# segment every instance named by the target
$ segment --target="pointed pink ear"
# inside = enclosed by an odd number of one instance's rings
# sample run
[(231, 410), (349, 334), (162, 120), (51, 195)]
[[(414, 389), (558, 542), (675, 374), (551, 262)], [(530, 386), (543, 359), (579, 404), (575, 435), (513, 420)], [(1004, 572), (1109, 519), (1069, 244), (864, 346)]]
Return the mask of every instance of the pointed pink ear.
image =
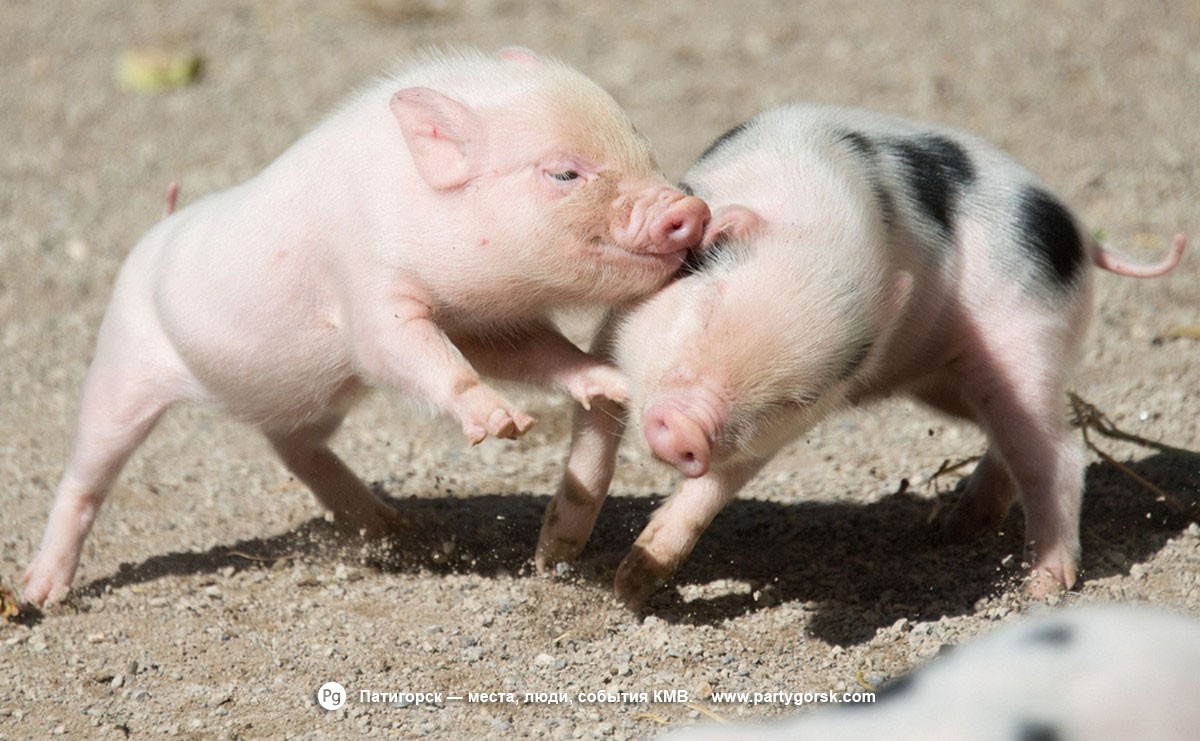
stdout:
[(761, 226), (761, 221), (757, 215), (747, 207), (739, 205), (729, 205), (721, 208), (712, 218), (705, 230), (701, 245), (701, 249), (708, 247), (722, 234), (735, 238), (744, 238), (756, 230)]
[(478, 175), (479, 165), (478, 145), (482, 142), (482, 125), (478, 118), (469, 108), (429, 88), (416, 87), (399, 90), (391, 99), (390, 107), (398, 122), (419, 174), (432, 189), (441, 191), (460, 187)]
[(514, 46), (503, 48), (497, 53), (499, 57), (507, 61), (515, 63), (525, 67), (535, 67), (543, 65), (543, 61), (531, 50), (524, 47)]

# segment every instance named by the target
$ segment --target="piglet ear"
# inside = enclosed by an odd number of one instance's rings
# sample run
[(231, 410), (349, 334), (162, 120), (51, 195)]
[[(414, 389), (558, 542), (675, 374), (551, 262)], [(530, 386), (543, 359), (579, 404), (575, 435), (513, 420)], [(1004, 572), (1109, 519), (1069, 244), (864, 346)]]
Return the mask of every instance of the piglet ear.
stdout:
[(518, 46), (513, 46), (500, 49), (497, 55), (505, 60), (519, 65), (525, 67), (536, 67), (543, 66), (543, 61), (531, 50), (527, 48)]
[(748, 236), (761, 226), (761, 220), (755, 213), (745, 206), (737, 205), (724, 206), (713, 216), (705, 230), (701, 245), (701, 249), (707, 248), (722, 237), (740, 239)]
[(472, 180), (478, 173), (478, 151), (483, 139), (482, 123), (469, 108), (429, 88), (414, 87), (400, 90), (391, 98), (390, 107), (398, 122), (418, 172), (430, 187), (439, 191), (454, 189)]

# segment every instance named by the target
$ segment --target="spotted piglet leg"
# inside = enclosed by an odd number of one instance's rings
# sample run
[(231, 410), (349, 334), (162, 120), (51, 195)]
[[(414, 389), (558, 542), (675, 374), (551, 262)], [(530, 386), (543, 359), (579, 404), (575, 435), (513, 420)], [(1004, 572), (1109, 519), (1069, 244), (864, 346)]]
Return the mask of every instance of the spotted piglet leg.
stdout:
[[(1033, 565), (1026, 591), (1039, 598), (1071, 587), (1075, 583), (1079, 546), (1079, 528), (1083, 489), (1083, 455), (1066, 419), (1060, 352), (1071, 340), (1051, 333), (1041, 337), (992, 338), (989, 364), (962, 386), (968, 390), (967, 399), (977, 411), (977, 419), (986, 430), (992, 446), (980, 466), (985, 474), (965, 505), (968, 513), (981, 511), (991, 515), (1009, 494), (994, 456), (999, 452), (1019, 492), (1026, 520), (1026, 559)], [(1000, 352), (1022, 346), (1024, 352)]]
[(615, 580), (616, 596), (632, 609), (639, 609), (651, 595), (669, 579), (690, 554), (700, 537), (718, 514), (766, 461), (753, 460), (715, 467), (702, 477), (686, 480), (675, 495), (656, 511), (618, 568)]
[(1011, 506), (1019, 496), (1019, 489), (1007, 464), (999, 453), (997, 445), (991, 445), (972, 473), (962, 484), (962, 496), (947, 517), (943, 526), (943, 537), (950, 542), (968, 542), (985, 533), (996, 529), (1005, 518)]
[[(538, 570), (545, 571), (559, 564), (575, 560), (590, 536), (614, 474), (616, 454), (625, 426), (625, 411), (621, 405), (607, 398), (602, 397), (591, 400), (590, 408), (576, 408), (572, 439), (564, 477), (555, 496), (551, 499), (544, 513), (535, 559)], [(610, 320), (599, 330), (591, 349), (596, 355), (607, 355), (614, 322)]]

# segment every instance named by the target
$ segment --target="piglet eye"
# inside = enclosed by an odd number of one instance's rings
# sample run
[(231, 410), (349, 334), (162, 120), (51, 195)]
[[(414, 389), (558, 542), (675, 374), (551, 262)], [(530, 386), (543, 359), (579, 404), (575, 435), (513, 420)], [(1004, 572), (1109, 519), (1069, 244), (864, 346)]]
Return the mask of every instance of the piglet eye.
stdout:
[(556, 181), (563, 182), (568, 182), (577, 179), (579, 176), (578, 172), (572, 169), (568, 169), (558, 172), (548, 172), (547, 174)]

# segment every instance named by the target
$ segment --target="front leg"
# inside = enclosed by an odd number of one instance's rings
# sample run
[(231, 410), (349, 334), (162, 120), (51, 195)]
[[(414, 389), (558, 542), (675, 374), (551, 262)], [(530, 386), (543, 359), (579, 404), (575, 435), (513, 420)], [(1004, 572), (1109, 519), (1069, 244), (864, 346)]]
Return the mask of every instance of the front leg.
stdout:
[(576, 408), (571, 445), (564, 477), (557, 492), (548, 504), (543, 517), (535, 559), (538, 570), (544, 572), (558, 564), (574, 561), (590, 537), (614, 474), (616, 454), (625, 425), (623, 408), (609, 400), (599, 400), (590, 409)]
[(395, 389), (426, 399), (458, 420), (471, 443), (476, 445), (489, 435), (500, 438), (517, 438), (533, 426), (535, 420), (484, 383), (477, 372), (441, 329), (432, 321), (432, 311), (428, 303), (407, 295), (400, 295), (376, 303), (366, 299), (358, 305), (370, 306), (364, 313), (353, 315), (350, 327), (351, 343), (359, 369), (372, 384)]
[(700, 537), (717, 515), (767, 460), (761, 458), (716, 467), (702, 477), (685, 480), (678, 492), (656, 511), (618, 568), (615, 579), (615, 595), (631, 609), (640, 609), (649, 597), (669, 579), (690, 554)]
[(486, 376), (563, 390), (588, 410), (597, 399), (606, 399), (621, 404), (628, 400), (625, 377), (615, 367), (581, 350), (560, 333), (550, 321), (539, 319), (504, 332), (492, 335), (470, 334), (455, 334), (452, 338), (455, 344), (479, 372)]

